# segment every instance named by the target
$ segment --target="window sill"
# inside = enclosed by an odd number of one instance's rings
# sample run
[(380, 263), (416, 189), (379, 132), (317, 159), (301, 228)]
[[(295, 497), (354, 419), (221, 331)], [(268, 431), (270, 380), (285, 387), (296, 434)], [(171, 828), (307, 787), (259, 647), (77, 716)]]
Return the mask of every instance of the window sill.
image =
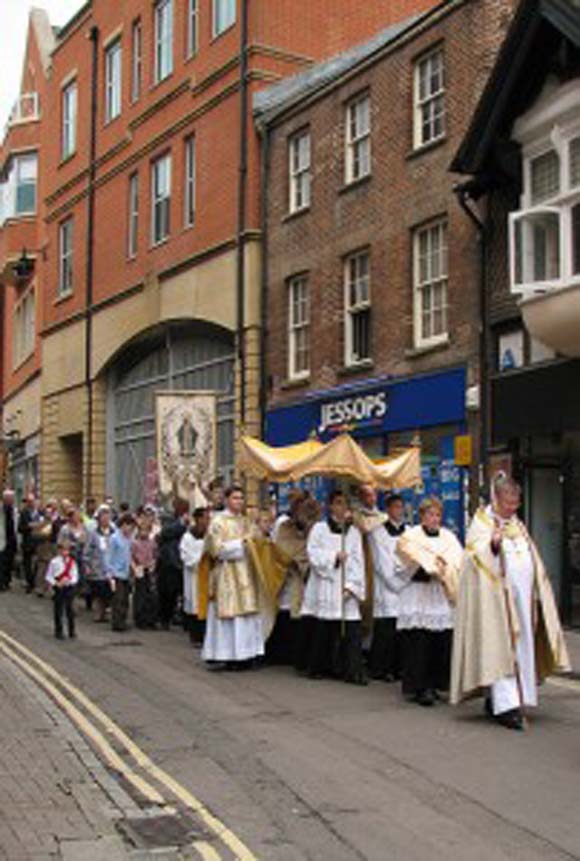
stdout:
[(310, 385), (310, 374), (300, 377), (290, 378), (282, 382), (280, 386), (282, 390), (289, 390), (304, 387)]
[(343, 194), (360, 187), (370, 182), (373, 174), (370, 173), (351, 181), (345, 182), (343, 186), (339, 189), (338, 193)]
[(115, 115), (115, 116), (105, 120), (103, 124), (103, 128), (107, 128), (114, 124), (117, 120), (120, 120), (121, 116), (121, 111), (119, 114)]
[(168, 236), (161, 239), (152, 243), (150, 247), (151, 251), (156, 249), (168, 243), (170, 238), (169, 234)]
[(234, 28), (236, 26), (237, 20), (234, 20), (233, 22), (218, 33), (212, 32), (212, 36), (210, 40), (210, 44), (213, 44)]
[(447, 141), (447, 136), (445, 133), (444, 135), (434, 140), (424, 144), (414, 147), (411, 151), (407, 153), (406, 158), (408, 160), (412, 160), (421, 156), (439, 147)]
[(24, 358), (20, 359), (17, 363), (13, 365), (12, 369), (12, 373), (14, 374), (20, 371), (34, 356), (34, 349), (28, 353)]
[(76, 155), (76, 150), (74, 150), (74, 151), (67, 155), (62, 157), (58, 164), (59, 169), (70, 162)]
[(57, 306), (62, 303), (69, 299), (74, 295), (74, 290), (67, 291), (69, 292), (59, 294), (57, 298), (54, 300), (53, 305)]
[(427, 354), (445, 350), (450, 346), (449, 336), (447, 334), (445, 337), (431, 343), (427, 343), (404, 351), (405, 358), (418, 358)]
[(310, 205), (298, 209), (290, 212), (288, 212), (282, 219), (282, 223), (290, 222), (310, 212)]
[(36, 218), (36, 213), (27, 213), (17, 214), (15, 213), (6, 218), (3, 224), (4, 227), (9, 225), (13, 223), (21, 223), (26, 221), (33, 222)]
[(337, 374), (342, 377), (363, 372), (374, 368), (374, 359), (366, 359), (358, 362), (341, 367), (337, 370)]
[(152, 83), (149, 88), (149, 92), (153, 92), (164, 84), (172, 78), (174, 73), (173, 70), (164, 77)]

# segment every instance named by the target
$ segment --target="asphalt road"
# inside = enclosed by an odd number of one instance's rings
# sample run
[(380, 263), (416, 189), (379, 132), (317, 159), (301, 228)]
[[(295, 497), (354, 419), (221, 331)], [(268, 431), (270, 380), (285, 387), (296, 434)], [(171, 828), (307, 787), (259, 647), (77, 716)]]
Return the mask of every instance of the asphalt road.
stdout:
[[(445, 704), (428, 710), (403, 702), (396, 687), (376, 682), (362, 689), (335, 682), (304, 680), (288, 669), (275, 668), (240, 674), (209, 674), (180, 630), (116, 634), (79, 613), (78, 640), (54, 641), (48, 600), (21, 594), (18, 587), (0, 598), (0, 633), (8, 634), (63, 674), (113, 721), (151, 761), (205, 807), (259, 861), (315, 861), (477, 859), (580, 859), (580, 682), (558, 679), (543, 687), (540, 706), (528, 732), (520, 735), (491, 725), (483, 718), (480, 701), (454, 711)], [(217, 826), (206, 859), (242, 858), (231, 841), (222, 843)], [(168, 789), (151, 768), (143, 773), (163, 795)], [(170, 794), (176, 808), (181, 810), (179, 792)], [(128, 793), (145, 808), (133, 785)], [(114, 748), (123, 753), (108, 729)]]

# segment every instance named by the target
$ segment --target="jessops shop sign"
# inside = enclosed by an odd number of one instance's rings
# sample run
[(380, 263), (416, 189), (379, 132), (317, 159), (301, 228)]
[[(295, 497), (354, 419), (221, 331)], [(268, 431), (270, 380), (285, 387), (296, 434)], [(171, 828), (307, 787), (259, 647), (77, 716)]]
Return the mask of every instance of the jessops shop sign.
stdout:
[(318, 434), (343, 432), (376, 425), (382, 426), (388, 407), (388, 400), (386, 391), (380, 391), (374, 393), (355, 396), (321, 403), (320, 408), (320, 419), (318, 427)]
[(273, 446), (282, 446), (303, 441), (314, 434), (325, 440), (344, 430), (361, 437), (438, 425), (460, 423), (465, 420), (465, 396), (466, 374), (462, 367), (407, 378), (373, 381), (373, 385), (330, 390), (306, 396), (302, 401), (268, 410), (266, 417), (266, 441)]

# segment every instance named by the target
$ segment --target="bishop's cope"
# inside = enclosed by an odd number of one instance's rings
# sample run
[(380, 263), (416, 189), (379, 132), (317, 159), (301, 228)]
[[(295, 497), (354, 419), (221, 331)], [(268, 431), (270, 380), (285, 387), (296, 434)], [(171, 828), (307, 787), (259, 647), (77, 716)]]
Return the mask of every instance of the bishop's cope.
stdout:
[(491, 505), (477, 511), (469, 528), (459, 587), (452, 663), (451, 702), (455, 704), (470, 697), (485, 694), (487, 714), (505, 727), (517, 730), (525, 727), (525, 712), (538, 703), (537, 683), (552, 673), (570, 669), (568, 655), (551, 586), (539, 553), (525, 526), (517, 515), (521, 500), (521, 489), (513, 479), (501, 474), (493, 482)]

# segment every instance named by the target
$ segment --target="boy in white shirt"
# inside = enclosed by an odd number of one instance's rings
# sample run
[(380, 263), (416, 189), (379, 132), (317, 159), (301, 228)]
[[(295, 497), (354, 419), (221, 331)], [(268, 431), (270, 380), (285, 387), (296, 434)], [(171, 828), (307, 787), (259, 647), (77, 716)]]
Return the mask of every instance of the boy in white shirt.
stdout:
[(69, 638), (75, 638), (75, 627), (74, 604), (75, 587), (78, 582), (79, 576), (77, 564), (71, 553), (71, 543), (67, 539), (63, 539), (58, 542), (58, 553), (48, 564), (45, 576), (46, 582), (53, 590), (54, 626), (55, 638), (64, 640), (63, 627), (63, 614), (66, 613)]

